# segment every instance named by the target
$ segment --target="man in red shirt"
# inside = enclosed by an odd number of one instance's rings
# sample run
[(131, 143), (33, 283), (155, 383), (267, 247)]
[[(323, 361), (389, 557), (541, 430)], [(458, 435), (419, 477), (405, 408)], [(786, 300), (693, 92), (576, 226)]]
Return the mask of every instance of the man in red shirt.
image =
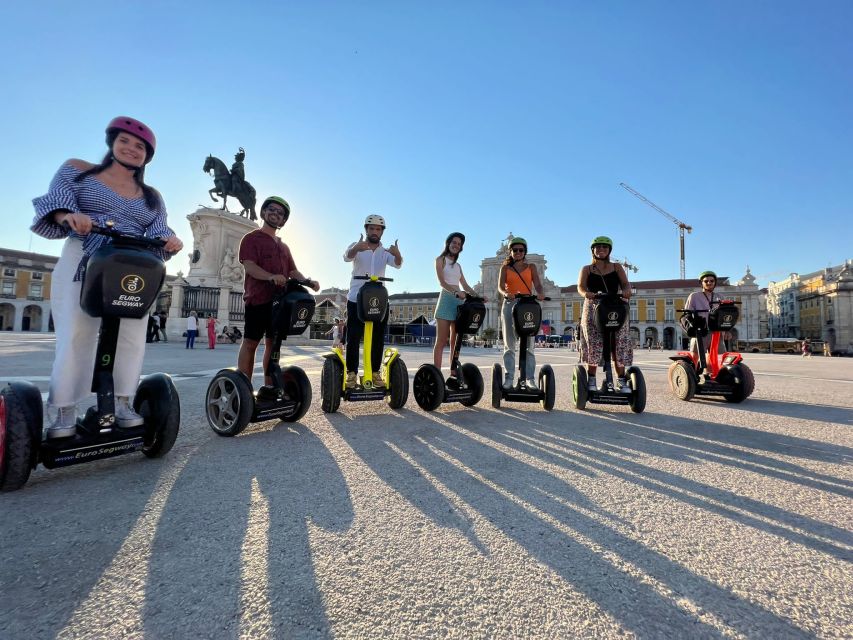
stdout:
[[(284, 226), (290, 215), (290, 205), (281, 197), (269, 196), (260, 208), (260, 216), (263, 221), (262, 227), (245, 235), (240, 242), (239, 259), (245, 270), (244, 288), (245, 318), (244, 334), (238, 357), (238, 369), (252, 381), (256, 349), (262, 337), (266, 336), (263, 363), (266, 372), (272, 349), (272, 340), (270, 334), (272, 315), (272, 302), (278, 287), (284, 286), (288, 278), (307, 279), (297, 269), (289, 248), (277, 235), (277, 231)], [(320, 289), (319, 282), (311, 280), (311, 287), (316, 291)], [(272, 379), (265, 376), (265, 385), (272, 385)]]

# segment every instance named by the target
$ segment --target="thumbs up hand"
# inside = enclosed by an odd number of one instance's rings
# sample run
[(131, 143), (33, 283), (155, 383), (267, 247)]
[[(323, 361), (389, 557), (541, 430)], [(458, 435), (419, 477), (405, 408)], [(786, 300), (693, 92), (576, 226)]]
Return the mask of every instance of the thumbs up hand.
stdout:
[(401, 259), (401, 256), (398, 245), (398, 241), (396, 238), (395, 241), (393, 245), (388, 249), (389, 253), (398, 259)]

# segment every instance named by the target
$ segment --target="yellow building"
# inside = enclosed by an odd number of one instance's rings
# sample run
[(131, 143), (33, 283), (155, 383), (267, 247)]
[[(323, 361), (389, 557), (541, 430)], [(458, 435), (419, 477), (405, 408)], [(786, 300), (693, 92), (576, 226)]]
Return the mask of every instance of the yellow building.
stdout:
[(50, 310), (51, 279), (58, 257), (0, 248), (0, 329), (19, 331), (53, 331)]

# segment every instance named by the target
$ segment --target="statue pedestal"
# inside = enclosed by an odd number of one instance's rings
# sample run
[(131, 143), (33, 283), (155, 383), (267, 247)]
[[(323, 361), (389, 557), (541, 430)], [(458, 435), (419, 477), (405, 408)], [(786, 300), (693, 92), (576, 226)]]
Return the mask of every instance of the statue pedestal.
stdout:
[(189, 286), (200, 286), (216, 288), (228, 287), (235, 291), (243, 292), (243, 269), (237, 258), (241, 239), (246, 234), (259, 228), (256, 223), (232, 213), (214, 208), (202, 207), (193, 213), (187, 216), (193, 233), (194, 244), (189, 271), (185, 278)]

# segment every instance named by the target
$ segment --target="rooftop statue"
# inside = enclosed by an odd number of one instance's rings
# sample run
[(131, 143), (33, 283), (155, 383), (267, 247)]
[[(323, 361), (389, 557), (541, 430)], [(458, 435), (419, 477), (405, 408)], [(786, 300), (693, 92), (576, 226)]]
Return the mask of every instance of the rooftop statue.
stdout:
[(225, 163), (216, 157), (209, 155), (204, 163), (203, 171), (208, 172), (213, 171), (214, 187), (208, 191), (213, 201), (218, 201), (214, 194), (218, 195), (223, 198), (222, 209), (227, 210), (227, 196), (231, 195), (237, 198), (243, 208), (238, 214), (255, 221), (257, 217), (255, 210), (256, 194), (254, 187), (245, 180), (245, 172), (243, 162), (245, 155), (244, 149), (240, 146), (230, 172), (227, 168)]

